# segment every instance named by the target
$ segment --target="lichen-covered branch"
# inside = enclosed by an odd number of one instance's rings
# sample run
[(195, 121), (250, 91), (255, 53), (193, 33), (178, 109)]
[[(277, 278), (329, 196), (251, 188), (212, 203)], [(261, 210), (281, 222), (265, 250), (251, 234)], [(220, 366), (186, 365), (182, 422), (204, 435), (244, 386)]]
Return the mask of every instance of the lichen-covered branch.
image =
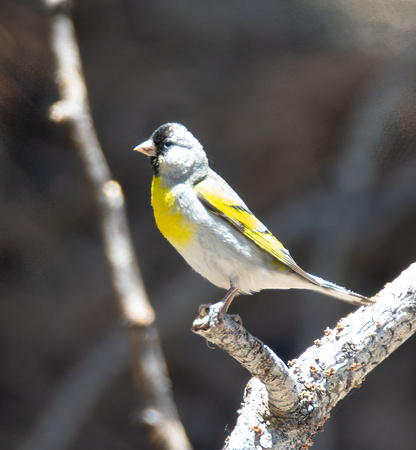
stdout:
[[(236, 426), (225, 444), (227, 449), (253, 449), (260, 443), (264, 448), (277, 449), (293, 449), (306, 448), (311, 445), (313, 436), (322, 429), (334, 406), (353, 389), (362, 385), (367, 374), (385, 359), (400, 345), (416, 331), (416, 264), (413, 264), (394, 281), (386, 286), (377, 296), (377, 302), (373, 305), (361, 308), (338, 321), (334, 329), (326, 329), (323, 336), (301, 355), (288, 363), (289, 369), (275, 356), (268, 356), (266, 369), (253, 367), (253, 362), (259, 365), (263, 354), (270, 355), (270, 349), (265, 346), (260, 351), (261, 342), (245, 331), (243, 327), (225, 316), (218, 319), (216, 308), (212, 308), (194, 322), (194, 331), (219, 346), (244, 365), (257, 379), (252, 379), (246, 388), (245, 401)], [(293, 403), (295, 391), (297, 395), (297, 405), (291, 404), (290, 411), (276, 413), (276, 398), (290, 398)], [(289, 384), (281, 382), (277, 375), (276, 384), (264, 374), (268, 372), (286, 375)], [(252, 360), (248, 365), (241, 353), (252, 356)], [(276, 360), (276, 366), (272, 367), (272, 360)]]
[(187, 449), (191, 447), (179, 418), (173, 398), (157, 331), (154, 325), (155, 313), (148, 300), (132, 244), (124, 206), (124, 198), (120, 185), (113, 179), (96, 135), (90, 111), (77, 43), (70, 14), (70, 2), (61, 0), (43, 0), (51, 16), (50, 27), (51, 44), (56, 63), (56, 76), (60, 99), (51, 109), (51, 118), (56, 122), (64, 122), (69, 125), (70, 133), (89, 184), (99, 215), (101, 233), (113, 285), (132, 351), (134, 381), (142, 401), (143, 411), (140, 416), (141, 422), (148, 426), (150, 440), (155, 448), (172, 449)]

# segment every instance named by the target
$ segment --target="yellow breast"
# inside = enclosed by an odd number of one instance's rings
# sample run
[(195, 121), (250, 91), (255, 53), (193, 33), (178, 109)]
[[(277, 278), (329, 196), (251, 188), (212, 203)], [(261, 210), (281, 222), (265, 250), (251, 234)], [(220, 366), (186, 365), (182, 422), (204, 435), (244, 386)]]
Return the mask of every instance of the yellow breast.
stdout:
[(179, 250), (185, 248), (193, 235), (195, 225), (187, 220), (181, 212), (174, 194), (168, 187), (164, 186), (160, 178), (155, 176), (152, 185), (152, 202), (156, 223), (159, 229), (164, 236), (173, 246)]

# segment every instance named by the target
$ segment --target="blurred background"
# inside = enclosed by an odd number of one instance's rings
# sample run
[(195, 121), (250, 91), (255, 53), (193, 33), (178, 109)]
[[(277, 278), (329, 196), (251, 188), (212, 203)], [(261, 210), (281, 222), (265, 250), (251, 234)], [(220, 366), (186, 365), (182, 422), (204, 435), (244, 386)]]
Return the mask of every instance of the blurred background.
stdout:
[[(124, 189), (131, 228), (145, 283), (155, 310), (179, 412), (195, 449), (208, 450), (220, 448), (235, 421), (249, 375), (218, 348), (213, 350), (189, 331), (199, 304), (219, 300), (224, 293), (193, 272), (156, 229), (150, 204), (151, 169), (148, 160), (130, 150), (164, 122), (175, 121), (185, 124), (204, 146), (214, 169), (236, 189), (251, 209), (290, 250), (293, 257), (305, 270), (371, 297), (416, 259), (416, 5), (415, 1), (359, 0), (328, 0), (304, 1), (261, 0), (246, 2), (231, 0), (86, 0), (74, 2), (73, 15), (96, 129), (112, 172)], [(85, 178), (65, 126), (53, 124), (48, 120), (48, 108), (58, 99), (48, 33), (48, 16), (40, 0), (1, 0), (0, 11), (0, 449), (39, 449), (39, 436), (56, 432), (60, 437), (59, 449), (149, 449), (144, 432), (132, 426), (137, 400), (131, 379), (129, 358), (99, 235), (97, 217)], [(411, 339), (371, 373), (366, 382), (340, 405), (315, 440), (316, 450), (416, 449), (416, 339)], [(231, 311), (240, 314), (246, 328), (270, 346), (284, 361), (294, 358), (354, 307), (308, 292), (266, 291), (234, 300)], [(56, 411), (77, 416), (72, 427), (66, 426)]]

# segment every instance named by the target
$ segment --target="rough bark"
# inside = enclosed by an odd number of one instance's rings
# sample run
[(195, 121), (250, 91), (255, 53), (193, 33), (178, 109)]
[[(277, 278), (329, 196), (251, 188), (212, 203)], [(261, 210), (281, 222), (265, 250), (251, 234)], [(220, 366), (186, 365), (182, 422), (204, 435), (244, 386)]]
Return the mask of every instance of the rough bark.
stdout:
[(416, 264), (413, 264), (396, 279), (376, 295), (377, 300), (375, 304), (361, 308), (339, 320), (334, 329), (327, 328), (322, 337), (297, 358), (285, 365), (270, 349), (227, 315), (221, 315), (216, 305), (204, 309), (193, 325), (193, 331), (224, 350), (248, 369), (253, 376), (246, 388), (243, 405), (235, 428), (227, 439), (224, 448), (229, 450), (261, 448), (281, 450), (306, 448), (312, 444), (313, 436), (320, 431), (335, 405), (353, 389), (361, 387), (367, 374), (375, 368), (414, 333), (416, 322)]

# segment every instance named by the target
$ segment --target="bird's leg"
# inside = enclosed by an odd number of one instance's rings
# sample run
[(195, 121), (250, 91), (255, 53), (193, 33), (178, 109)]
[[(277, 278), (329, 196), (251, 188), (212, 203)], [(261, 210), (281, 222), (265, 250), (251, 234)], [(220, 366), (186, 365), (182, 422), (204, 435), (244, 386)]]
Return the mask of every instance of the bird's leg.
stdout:
[[(226, 314), (234, 298), (238, 292), (239, 288), (231, 281), (231, 286), (223, 298), (217, 303), (221, 305), (218, 312), (219, 314), (219, 319), (221, 322), (221, 315)], [(200, 316), (201, 314), (206, 315), (211, 305), (209, 304), (204, 304), (199, 306), (198, 312)], [(241, 325), (242, 321), (238, 314), (233, 314), (229, 316), (233, 319), (233, 320)]]
[(224, 314), (227, 313), (228, 309), (230, 306), (234, 298), (238, 291), (238, 287), (237, 287), (232, 284), (231, 285), (231, 286), (221, 301), (222, 304), (220, 312)]
[[(220, 309), (220, 314), (226, 314), (235, 296), (238, 292), (238, 287), (237, 287), (232, 283), (231, 282), (231, 286), (223, 298), (220, 302), (222, 305)], [(242, 325), (242, 321), (239, 315), (237, 314), (231, 314), (230, 317), (237, 323), (241, 325)]]

